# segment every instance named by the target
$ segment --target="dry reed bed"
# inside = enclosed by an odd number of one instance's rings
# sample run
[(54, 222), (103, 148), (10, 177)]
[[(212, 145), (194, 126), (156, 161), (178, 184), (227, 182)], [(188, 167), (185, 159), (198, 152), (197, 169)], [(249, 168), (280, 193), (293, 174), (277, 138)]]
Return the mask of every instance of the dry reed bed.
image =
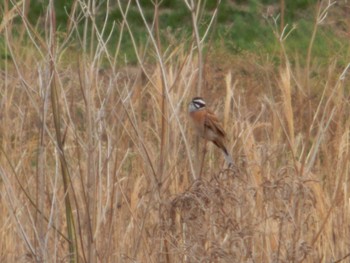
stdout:
[[(234, 258), (237, 262), (253, 260), (260, 261), (328, 261), (346, 256), (349, 239), (349, 195), (348, 191), (349, 135), (348, 104), (342, 82), (325, 84), (324, 95), (313, 100), (312, 120), (302, 116), (293, 116), (302, 105), (297, 104), (298, 98), (291, 99), (286, 91), (276, 91), (277, 96), (261, 95), (255, 98), (255, 106), (260, 105), (260, 112), (252, 112), (245, 102), (252, 94), (240, 93), (237, 84), (230, 99), (227, 127), (238, 171), (223, 170), (223, 157), (211, 146), (206, 159), (202, 180), (193, 182), (187, 154), (184, 140), (172, 115), (168, 115), (167, 153), (163, 177), (157, 173), (159, 156), (161, 114), (159, 92), (152, 84), (140, 85), (138, 78), (127, 72), (100, 73), (98, 68), (87, 69), (79, 75), (93, 74), (93, 84), (90, 88), (90, 105), (86, 105), (84, 91), (87, 87), (80, 87), (77, 69), (73, 66), (59, 70), (61, 123), (64, 136), (64, 146), (70, 177), (69, 193), (73, 199), (73, 211), (81, 260), (86, 254), (88, 223), (94, 213), (93, 248), (99, 261), (119, 262), (137, 260), (142, 262), (175, 261), (210, 261), (230, 262)], [(31, 69), (24, 64), (20, 66), (21, 78), (13, 70), (6, 75), (11, 84), (3, 87), (1, 184), (2, 190), (2, 258), (6, 261), (26, 261), (31, 253), (50, 259), (67, 257), (67, 241), (54, 230), (59, 229), (65, 236), (64, 193), (61, 178), (52, 113), (43, 82), (50, 82), (42, 66), (33, 60)], [(190, 148), (194, 143), (186, 115), (187, 105), (190, 95), (184, 88), (189, 80), (187, 72), (172, 91), (171, 96)], [(96, 180), (93, 186), (94, 211), (88, 211), (87, 194), (87, 174), (93, 163)], [(93, 125), (87, 130), (87, 106), (91, 112)], [(274, 88), (291, 88), (283, 78)], [(38, 189), (38, 173), (44, 174), (43, 188)], [(224, 96), (210, 100), (213, 105), (222, 104)], [(38, 213), (38, 198), (44, 198), (44, 203)], [(159, 73), (154, 71), (151, 78), (157, 81)], [(93, 142), (89, 148), (89, 135)], [(41, 212), (47, 219), (41, 219)], [(170, 77), (177, 72), (169, 72)]]
[[(202, 92), (221, 116), (229, 138), (230, 150), (237, 165), (234, 169), (226, 169), (221, 154), (210, 145), (203, 167), (203, 174), (199, 180), (194, 138), (187, 117), (187, 105), (196, 88), (199, 56), (180, 45), (158, 65), (116, 69), (115, 64), (107, 70), (101, 70), (101, 53), (107, 52), (101, 39), (93, 57), (72, 55), (53, 44), (54, 32), (51, 25), (43, 50), (37, 49), (33, 43), (22, 46), (7, 31), (6, 38), (11, 59), (1, 74), (1, 157), (0, 162), (1, 216), (0, 262), (63, 262), (77, 260), (81, 262), (331, 262), (348, 256), (350, 243), (349, 170), (349, 77), (333, 62), (327, 68), (290, 66), (286, 55), (285, 64), (276, 70), (270, 65), (242, 64), (246, 58), (237, 58), (218, 75), (209, 58), (203, 73)], [(305, 77), (305, 70), (314, 72), (316, 77)]]

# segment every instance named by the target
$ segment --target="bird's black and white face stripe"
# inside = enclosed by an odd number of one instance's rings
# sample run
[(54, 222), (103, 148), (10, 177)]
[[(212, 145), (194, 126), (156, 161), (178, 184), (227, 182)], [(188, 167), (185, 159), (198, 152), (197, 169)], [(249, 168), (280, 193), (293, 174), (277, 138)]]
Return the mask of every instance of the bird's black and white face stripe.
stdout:
[(189, 105), (189, 112), (191, 112), (199, 110), (203, 108), (205, 108), (206, 104), (204, 100), (202, 99), (204, 98), (198, 97), (194, 97)]

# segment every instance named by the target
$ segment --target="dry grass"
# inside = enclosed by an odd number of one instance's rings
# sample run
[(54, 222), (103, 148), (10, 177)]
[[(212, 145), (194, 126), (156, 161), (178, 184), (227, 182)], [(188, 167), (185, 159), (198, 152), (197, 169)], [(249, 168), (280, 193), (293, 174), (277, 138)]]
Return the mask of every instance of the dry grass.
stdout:
[[(202, 93), (221, 116), (228, 134), (230, 150), (237, 165), (235, 170), (225, 169), (223, 156), (211, 145), (206, 156), (202, 179), (198, 180), (194, 138), (187, 117), (187, 104), (198, 87), (198, 51), (186, 49), (180, 44), (163, 55), (155, 37), (149, 41), (159, 64), (150, 66), (143, 59), (136, 46), (141, 67), (117, 69), (115, 57), (106, 50), (103, 34), (96, 28), (93, 32), (97, 44), (91, 55), (73, 53), (55, 40), (54, 13), (49, 13), (45, 26), (47, 34), (42, 38), (19, 11), (26, 34), (32, 40), (25, 46), (14, 35), (10, 22), (3, 31), (11, 58), (1, 71), (0, 178), (0, 234), (0, 262), (303, 262), (347, 262), (350, 251), (350, 209), (349, 170), (350, 159), (349, 80), (347, 69), (338, 69), (336, 61), (326, 68), (314, 67), (311, 61), (308, 69), (290, 65), (285, 53), (286, 64), (277, 70), (267, 61), (258, 65), (254, 56), (236, 57), (229, 64), (216, 65), (220, 58), (208, 58), (203, 68)], [(308, 89), (304, 89), (305, 77), (299, 73), (314, 71), (315, 77), (307, 76)], [(110, 63), (108, 69), (101, 70), (102, 58)], [(93, 19), (86, 17), (88, 25), (93, 26)], [(132, 32), (126, 20), (123, 27)], [(75, 26), (70, 24), (72, 32), (77, 34)], [(193, 47), (201, 46), (198, 38)]]

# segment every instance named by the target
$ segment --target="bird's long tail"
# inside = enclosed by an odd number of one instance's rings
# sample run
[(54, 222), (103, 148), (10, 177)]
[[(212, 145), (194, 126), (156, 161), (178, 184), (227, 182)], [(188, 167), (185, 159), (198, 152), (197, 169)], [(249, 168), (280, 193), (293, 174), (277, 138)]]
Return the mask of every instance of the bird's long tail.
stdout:
[(225, 146), (222, 147), (222, 148), (224, 155), (225, 159), (229, 166), (231, 165), (235, 165), (234, 164), (233, 160), (231, 156), (227, 150)]

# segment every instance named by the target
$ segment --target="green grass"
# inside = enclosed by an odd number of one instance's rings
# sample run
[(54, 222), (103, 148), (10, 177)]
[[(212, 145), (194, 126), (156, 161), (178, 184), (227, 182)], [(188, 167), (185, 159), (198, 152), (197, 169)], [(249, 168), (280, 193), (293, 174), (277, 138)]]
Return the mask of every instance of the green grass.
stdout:
[[(279, 1), (263, 0), (250, 0), (248, 1), (222, 1), (219, 10), (215, 25), (212, 30), (211, 52), (215, 52), (219, 49), (235, 54), (245, 51), (261, 54), (270, 54), (270, 56), (279, 56), (279, 44), (273, 33), (272, 18), (269, 22), (263, 17), (267, 5), (279, 6)], [(285, 24), (296, 24), (297, 28), (290, 36), (286, 46), (288, 52), (302, 54), (300, 63), (304, 62), (313, 27), (316, 0), (299, 0), (295, 1), (286, 1), (285, 18)], [(173, 38), (182, 43), (190, 44), (192, 40), (192, 30), (191, 13), (183, 2), (166, 0), (161, 2), (159, 20), (161, 34), (162, 47), (171, 47)], [(334, 32), (334, 28), (320, 26), (312, 53), (326, 64), (332, 53), (331, 50), (337, 50), (341, 61), (342, 54), (349, 52), (349, 44), (347, 39), (338, 37)], [(127, 17), (138, 47), (144, 47), (148, 39), (147, 32), (136, 4), (132, 3)], [(110, 8), (107, 32), (111, 31), (113, 22), (117, 25), (108, 46), (109, 50), (114, 53), (120, 32), (120, 25), (122, 21), (122, 15), (116, 3)], [(130, 36), (125, 27), (121, 45), (121, 50), (118, 60), (121, 65), (125, 63), (136, 64), (137, 60)], [(69, 12), (71, 8), (72, 0), (66, 0), (55, 4), (58, 30), (65, 31)], [(202, 36), (205, 32), (218, 1), (209, 1), (205, 3), (199, 23), (199, 29)], [(46, 12), (47, 2), (32, 1), (29, 13), (29, 21), (34, 25), (38, 24), (38, 20), (43, 18)], [(154, 13), (154, 7), (151, 1), (140, 1), (148, 24), (152, 24)], [(98, 9), (96, 20), (98, 25), (102, 25), (106, 12), (106, 3), (101, 3)], [(80, 23), (79, 29), (82, 35), (84, 23)], [(0, 50), (4, 49), (0, 42)], [(341, 63), (346, 65), (346, 60)], [(71, 43), (74, 47), (77, 43)], [(4, 60), (4, 54), (0, 57)]]

